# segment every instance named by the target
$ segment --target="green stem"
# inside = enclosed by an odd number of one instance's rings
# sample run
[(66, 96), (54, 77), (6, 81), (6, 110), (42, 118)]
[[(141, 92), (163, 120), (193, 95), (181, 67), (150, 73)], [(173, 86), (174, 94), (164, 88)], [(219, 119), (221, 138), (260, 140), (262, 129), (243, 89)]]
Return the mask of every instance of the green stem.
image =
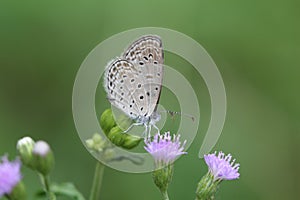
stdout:
[(47, 194), (48, 198), (48, 200), (56, 200), (56, 198), (55, 194), (51, 191), (50, 186), (50, 181), (49, 176), (44, 176), (46, 175), (39, 174), (41, 181)]
[(163, 198), (163, 200), (169, 200), (168, 193), (166, 189), (165, 191), (161, 191)]
[(48, 176), (43, 176), (44, 178), (44, 182), (45, 188), (47, 192), (50, 192), (50, 184), (49, 181), (50, 183), (49, 178)]
[(100, 193), (102, 182), (104, 170), (104, 165), (102, 163), (98, 162), (97, 162), (94, 175), (93, 183), (89, 200), (98, 200), (100, 196)]

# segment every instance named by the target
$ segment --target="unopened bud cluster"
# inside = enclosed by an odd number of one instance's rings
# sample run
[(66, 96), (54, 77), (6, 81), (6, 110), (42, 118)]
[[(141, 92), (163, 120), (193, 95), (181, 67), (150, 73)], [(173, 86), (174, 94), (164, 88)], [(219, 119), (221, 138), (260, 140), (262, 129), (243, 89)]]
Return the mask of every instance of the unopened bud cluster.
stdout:
[(37, 171), (43, 175), (45, 176), (49, 174), (50, 173), (54, 166), (54, 156), (52, 151), (49, 145), (44, 141), (39, 141), (35, 142), (32, 138), (28, 137), (23, 137), (25, 138), (20, 139), (17, 144), (17, 149), (19, 153), (22, 163), (26, 166), (32, 169)]

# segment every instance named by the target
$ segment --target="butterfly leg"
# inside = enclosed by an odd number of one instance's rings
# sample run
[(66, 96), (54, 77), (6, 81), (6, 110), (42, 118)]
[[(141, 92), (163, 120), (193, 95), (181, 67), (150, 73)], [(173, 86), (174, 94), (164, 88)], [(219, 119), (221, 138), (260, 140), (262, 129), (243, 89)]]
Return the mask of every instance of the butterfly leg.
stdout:
[(125, 131), (122, 132), (125, 133), (126, 133), (131, 130), (134, 126), (139, 126), (144, 124), (142, 123), (135, 123), (131, 124)]
[(158, 127), (154, 124), (153, 123), (153, 127), (158, 131), (158, 134), (160, 134), (160, 131)]
[(148, 130), (148, 127), (145, 123), (144, 125), (145, 129), (142, 135), (143, 139), (144, 137), (146, 141), (147, 138)]
[(148, 133), (147, 136), (149, 140), (151, 137), (151, 125), (149, 125)]

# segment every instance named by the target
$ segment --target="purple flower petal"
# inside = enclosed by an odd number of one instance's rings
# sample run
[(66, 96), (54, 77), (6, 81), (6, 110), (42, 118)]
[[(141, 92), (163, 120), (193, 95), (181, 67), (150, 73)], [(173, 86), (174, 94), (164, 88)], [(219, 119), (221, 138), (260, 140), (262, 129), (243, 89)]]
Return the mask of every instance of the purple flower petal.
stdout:
[(20, 172), (21, 164), (20, 160), (17, 159), (17, 160), (10, 162), (7, 158), (7, 156), (3, 156), (5, 157), (2, 157), (2, 162), (0, 162), (0, 197), (4, 195), (5, 194), (9, 194), (12, 190), (20, 181), (22, 177)]
[(159, 133), (155, 135), (153, 141), (147, 141), (145, 142), (146, 146), (144, 147), (152, 156), (157, 164), (160, 163), (165, 164), (169, 164), (174, 162), (177, 157), (183, 154), (185, 154), (188, 152), (184, 152), (184, 147), (186, 143), (186, 141), (185, 140), (181, 146), (180, 137), (180, 135), (175, 136), (171, 137), (170, 132), (166, 132), (165, 134), (161, 135)]
[(44, 141), (37, 141), (34, 146), (33, 151), (34, 154), (39, 155), (43, 157), (45, 157), (48, 153), (50, 151), (50, 147), (49, 144)]
[(214, 176), (215, 180), (231, 180), (239, 178), (240, 174), (238, 172), (240, 164), (235, 164), (235, 159), (231, 161), (232, 157), (229, 153), (226, 157), (225, 154), (223, 152), (219, 152), (217, 156), (216, 153), (218, 152), (216, 152), (213, 154), (204, 155), (204, 157), (205, 161), (209, 168), (210, 174), (211, 172)]

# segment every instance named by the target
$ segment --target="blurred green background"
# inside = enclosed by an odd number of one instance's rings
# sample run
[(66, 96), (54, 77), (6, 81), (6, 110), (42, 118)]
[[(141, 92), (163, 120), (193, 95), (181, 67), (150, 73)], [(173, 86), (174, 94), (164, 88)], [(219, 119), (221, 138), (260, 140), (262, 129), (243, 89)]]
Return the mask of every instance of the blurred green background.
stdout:
[[(147, 26), (154, 26), (174, 29), (188, 35), (204, 46), (216, 63), (223, 77), (227, 93), (228, 107), (227, 117), (223, 133), (214, 149), (232, 153), (241, 164), (241, 178), (237, 181), (223, 182), (217, 199), (299, 199), (300, 160), (299, 159), (300, 131), (299, 54), (300, 50), (299, 1), (294, 0), (280, 1), (203, 1), (199, 0), (189, 1), (167, 1), (163, 0), (143, 1), (28, 1), (1, 1), (0, 8), (0, 155), (8, 153), (12, 159), (16, 153), (15, 146), (17, 139), (28, 134), (35, 139), (43, 139), (50, 143), (56, 155), (56, 166), (51, 178), (56, 182), (73, 181), (86, 197), (89, 194), (95, 161), (82, 145), (74, 126), (72, 115), (72, 88), (77, 71), (87, 54), (99, 43), (112, 35), (128, 29)], [(106, 167), (101, 199), (146, 199), (160, 199), (160, 193), (155, 187), (150, 174), (125, 174)], [(175, 174), (169, 189), (170, 199), (194, 199), (197, 180), (207, 171), (203, 161), (196, 158), (203, 136), (199, 136), (189, 150), (189, 154), (176, 162)], [(38, 178), (31, 170), (23, 169), (24, 178), (31, 200), (35, 189), (39, 187)], [(204, 122), (199, 132), (204, 132), (207, 126)]]

